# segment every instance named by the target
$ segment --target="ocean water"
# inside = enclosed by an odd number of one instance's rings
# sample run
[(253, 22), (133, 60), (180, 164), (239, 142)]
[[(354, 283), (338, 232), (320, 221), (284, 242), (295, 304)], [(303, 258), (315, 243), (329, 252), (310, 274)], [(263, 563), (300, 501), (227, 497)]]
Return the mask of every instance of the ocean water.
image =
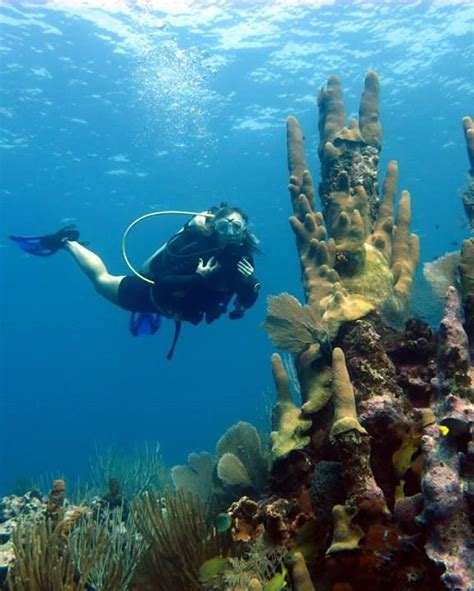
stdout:
[[(302, 298), (297, 257), (287, 219), (291, 212), (287, 184), (285, 117), (296, 114), (305, 131), (310, 166), (316, 183), (319, 179), (316, 94), (333, 73), (342, 79), (347, 114), (356, 116), (365, 73), (374, 68), (381, 79), (381, 116), (384, 129), (383, 168), (391, 158), (400, 161), (400, 189), (409, 189), (413, 200), (413, 230), (421, 236), (423, 262), (454, 249), (467, 234), (460, 196), (469, 170), (462, 129), (462, 116), (473, 115), (474, 64), (474, 12), (469, 1), (264, 1), (258, 2), (170, 0), (52, 0), (26, 2), (0, 1), (1, 63), (1, 203), (0, 264), (1, 273), (0, 392), (0, 495), (10, 492), (20, 480), (48, 474), (87, 477), (89, 459), (96, 446), (130, 450), (146, 441), (159, 442), (166, 464), (184, 463), (190, 451), (213, 450), (218, 437), (235, 421), (244, 420), (268, 428), (268, 401), (273, 394), (270, 366), (271, 345), (260, 325), (265, 318), (266, 296), (286, 291)], [(127, 273), (120, 251), (121, 235), (129, 223), (142, 214), (165, 209), (203, 210), (223, 200), (246, 209), (264, 254), (257, 258), (257, 274), (263, 285), (258, 303), (238, 322), (223, 318), (211, 326), (185, 326), (173, 360), (165, 360), (174, 325), (167, 321), (155, 337), (135, 339), (128, 332), (128, 314), (100, 299), (66, 252), (45, 259), (25, 255), (6, 238), (11, 234), (43, 234), (74, 222), (89, 246), (103, 258), (112, 274)], [(138, 264), (174, 233), (187, 218), (161, 217), (142, 223), (129, 238), (129, 255)], [(420, 279), (414, 298), (415, 311), (436, 325), (437, 318), (432, 295)]]

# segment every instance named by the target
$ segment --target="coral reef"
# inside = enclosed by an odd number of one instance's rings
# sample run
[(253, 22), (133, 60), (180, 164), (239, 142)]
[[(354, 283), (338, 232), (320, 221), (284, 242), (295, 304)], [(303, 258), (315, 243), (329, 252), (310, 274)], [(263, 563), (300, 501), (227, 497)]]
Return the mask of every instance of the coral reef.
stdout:
[[(104, 494), (81, 507), (67, 506), (65, 482), (56, 479), (48, 498), (32, 492), (22, 498), (10, 497), (0, 502), (0, 540), (7, 548), (10, 591), (38, 591), (44, 588), (191, 591), (386, 591), (467, 591), (474, 588), (474, 392), (473, 387), (474, 241), (465, 239), (460, 253), (443, 258), (443, 280), (438, 277), (439, 264), (427, 268), (445, 299), (444, 314), (437, 331), (418, 318), (410, 318), (410, 297), (419, 254), (418, 238), (410, 232), (411, 210), (409, 193), (403, 190), (396, 206), (398, 163), (390, 161), (382, 186), (378, 187), (382, 131), (379, 113), (380, 82), (374, 72), (367, 73), (357, 120), (346, 123), (341, 83), (334, 75), (318, 95), (321, 175), (317, 192), (307, 164), (303, 134), (296, 117), (288, 117), (287, 132), (292, 214), (290, 221), (299, 258), (304, 303), (286, 292), (269, 298), (267, 319), (263, 325), (274, 345), (284, 353), (272, 355), (271, 364), (277, 397), (272, 415), (271, 450), (253, 425), (241, 421), (230, 427), (217, 443), (215, 457), (205, 452), (189, 454), (188, 465), (171, 469), (174, 491), (153, 488), (149, 465), (158, 466), (157, 447), (125, 487), (111, 456), (104, 455), (98, 465)], [(470, 163), (470, 184), (462, 200), (472, 226), (474, 129), (471, 118), (464, 118), (464, 128)]]
[(206, 452), (192, 453), (188, 456), (188, 464), (184, 466), (180, 465), (174, 466), (171, 471), (172, 480), (176, 490), (188, 493), (196, 496), (202, 501), (212, 508), (212, 512), (216, 514), (223, 510), (236, 498), (240, 495), (250, 495), (255, 497), (263, 491), (268, 481), (271, 460), (268, 449), (256, 428), (248, 422), (240, 421), (230, 427), (218, 441), (216, 447), (216, 462), (211, 454)]
[[(433, 261), (425, 263), (423, 267), (424, 276), (438, 297), (444, 298), (449, 287), (453, 286), (458, 290), (463, 304), (463, 325), (470, 342), (471, 358), (474, 354), (474, 238), (470, 237), (462, 242), (461, 250), (447, 253)], [(464, 132), (470, 166), (469, 172), (468, 187), (463, 193), (462, 201), (471, 231), (474, 230), (474, 125), (470, 117), (464, 117), (463, 122)]]
[(0, 587), (13, 591), (42, 591), (46, 589), (57, 589), (109, 591), (125, 591), (130, 588), (136, 569), (145, 549), (145, 542), (138, 533), (135, 522), (127, 515), (124, 504), (112, 507), (105, 501), (105, 497), (92, 499), (88, 505), (77, 506), (66, 503), (67, 493), (64, 480), (55, 480), (48, 496), (43, 498), (38, 491), (29, 492), (22, 497), (7, 497), (2, 500), (0, 518), (3, 523), (5, 554), (8, 568), (7, 587), (4, 578), (0, 580)]
[[(318, 190), (322, 211), (315, 208), (316, 191), (306, 161), (303, 134), (295, 117), (289, 117), (287, 127), (290, 191), (293, 213), (289, 223), (295, 234), (305, 298), (303, 305), (287, 293), (269, 299), (268, 316), (264, 326), (275, 346), (292, 354), (301, 396), (300, 406), (292, 397), (287, 373), (279, 355), (271, 357), (277, 396), (272, 437), (273, 465), (269, 495), (251, 503), (243, 499), (233, 505), (233, 534), (296, 546), (303, 535), (315, 546), (305, 568), (316, 589), (343, 589), (470, 589), (473, 583), (472, 562), (472, 416), (473, 380), (468, 338), (469, 297), (472, 292), (473, 254), (472, 241), (467, 241), (452, 268), (459, 268), (463, 310), (453, 287), (448, 292), (445, 315), (437, 333), (418, 319), (409, 319), (411, 290), (419, 254), (418, 238), (410, 232), (410, 194), (403, 190), (395, 216), (394, 209), (397, 191), (398, 164), (390, 161), (379, 198), (378, 168), (383, 136), (379, 115), (379, 81), (372, 71), (366, 77), (358, 118), (346, 126), (341, 85), (335, 76), (318, 95), (320, 141), (318, 149), (323, 176)], [(266, 508), (285, 504), (299, 507), (306, 518), (302, 529), (290, 528), (287, 514), (281, 519), (284, 536), (276, 540), (265, 524)], [(472, 133), (468, 125), (468, 146), (472, 146)]]

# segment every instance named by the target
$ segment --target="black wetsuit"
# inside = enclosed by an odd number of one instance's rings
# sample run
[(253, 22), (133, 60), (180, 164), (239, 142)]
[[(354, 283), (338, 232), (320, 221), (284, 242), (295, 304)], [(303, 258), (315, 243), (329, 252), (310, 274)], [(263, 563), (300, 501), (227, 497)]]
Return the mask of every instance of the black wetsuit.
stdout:
[[(156, 283), (151, 285), (134, 276), (123, 278), (119, 288), (119, 304), (125, 309), (138, 312), (157, 312), (167, 317), (176, 318), (196, 324), (205, 319), (209, 324), (227, 311), (227, 307), (233, 297), (236, 308), (250, 308), (257, 300), (259, 283), (255, 276), (245, 277), (237, 270), (237, 264), (244, 256), (253, 266), (253, 258), (249, 246), (239, 245), (219, 246), (215, 235), (205, 236), (199, 228), (185, 227), (183, 231), (175, 235), (151, 262), (149, 275)], [(205, 263), (213, 256), (221, 266), (206, 278), (195, 272), (201, 257)]]

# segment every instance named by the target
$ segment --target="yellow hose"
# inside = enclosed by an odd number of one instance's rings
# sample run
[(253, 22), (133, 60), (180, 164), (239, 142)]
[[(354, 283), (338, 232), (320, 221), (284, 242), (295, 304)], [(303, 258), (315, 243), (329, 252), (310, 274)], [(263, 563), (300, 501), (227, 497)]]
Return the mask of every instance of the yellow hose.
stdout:
[(126, 249), (126, 239), (131, 230), (140, 222), (148, 218), (163, 215), (188, 215), (194, 216), (198, 215), (208, 217), (214, 217), (214, 214), (209, 213), (173, 210), (168, 210), (166, 211), (157, 211), (142, 215), (136, 219), (127, 227), (122, 236), (121, 246), (122, 254), (125, 262), (131, 271), (139, 278), (148, 283), (154, 285), (156, 282), (148, 278), (138, 272), (129, 260)]

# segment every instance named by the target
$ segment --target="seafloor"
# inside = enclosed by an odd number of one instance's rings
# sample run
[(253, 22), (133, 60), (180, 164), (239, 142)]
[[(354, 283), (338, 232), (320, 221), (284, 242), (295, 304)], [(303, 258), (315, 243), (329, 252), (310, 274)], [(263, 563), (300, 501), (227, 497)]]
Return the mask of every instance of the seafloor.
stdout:
[[(175, 466), (169, 475), (151, 450), (125, 468), (104, 456), (97, 462), (95, 496), (66, 489), (64, 480), (56, 480), (45, 490), (29, 490), (0, 500), (0, 549), (2, 588), (12, 591), (101, 590), (171, 591), (216, 590), (239, 591), (361, 591), (474, 590), (474, 443), (473, 439), (474, 239), (466, 238), (460, 251), (427, 266), (425, 275), (445, 300), (445, 313), (437, 331), (410, 314), (412, 287), (419, 257), (419, 238), (410, 232), (411, 205), (408, 190), (397, 199), (398, 162), (391, 161), (380, 183), (379, 165), (382, 142), (378, 77), (370, 71), (365, 79), (358, 119), (347, 124), (339, 78), (331, 77), (318, 96), (321, 179), (316, 190), (308, 167), (303, 133), (295, 116), (287, 121), (289, 184), (291, 206), (290, 229), (294, 234), (305, 298), (303, 303), (286, 292), (269, 298), (265, 329), (280, 354), (271, 357), (276, 394), (270, 439), (260, 434), (254, 426), (241, 421), (229, 429), (217, 443), (215, 455), (191, 453), (187, 466)], [(474, 125), (468, 116), (463, 121), (470, 169), (463, 204), (472, 231), (474, 216)]]

